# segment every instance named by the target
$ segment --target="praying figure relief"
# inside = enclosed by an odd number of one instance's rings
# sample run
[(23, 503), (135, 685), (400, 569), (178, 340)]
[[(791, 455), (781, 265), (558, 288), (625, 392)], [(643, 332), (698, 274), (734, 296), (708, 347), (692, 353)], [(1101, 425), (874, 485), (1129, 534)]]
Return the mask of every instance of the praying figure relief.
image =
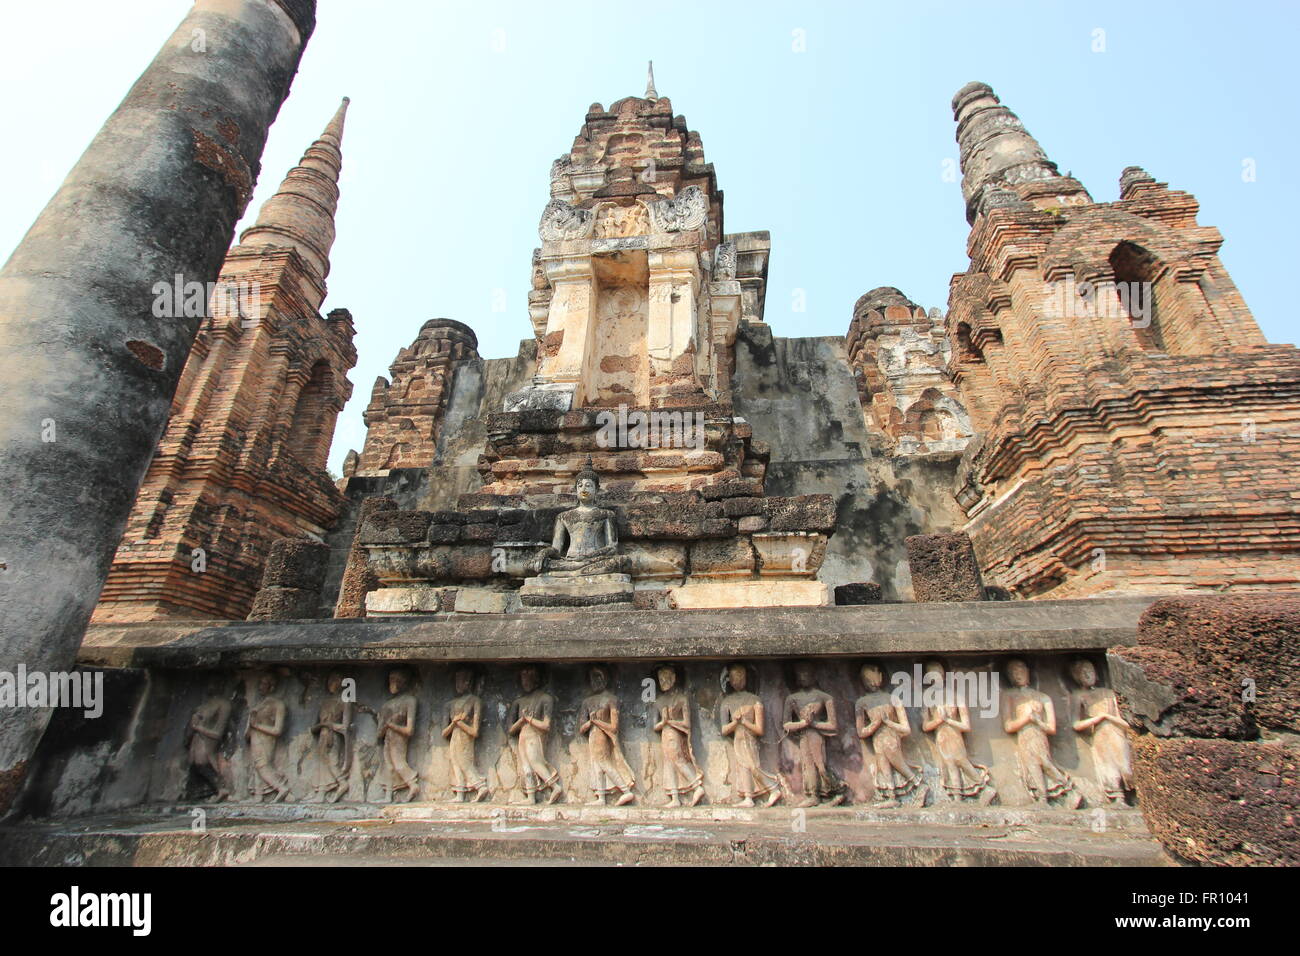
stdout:
[(1006, 663), (1006, 674), (1013, 688), (1002, 693), (1002, 715), (1004, 731), (1015, 739), (1020, 774), (1022, 781), (1034, 800), (1043, 801), (1060, 798), (1062, 803), (1071, 808), (1080, 807), (1082, 800), (1069, 775), (1054, 762), (1050, 750), (1050, 739), (1057, 731), (1054, 706), (1048, 695), (1029, 687), (1031, 675), (1028, 665), (1022, 659), (1014, 658)]
[(395, 802), (399, 792), (404, 792), (404, 802), (413, 802), (420, 793), (418, 774), (408, 763), (409, 745), (415, 728), (418, 704), (415, 695), (407, 690), (409, 679), (405, 671), (396, 668), (388, 676), (389, 699), (383, 704), (377, 716), (377, 741), (381, 748), (384, 772), (381, 776), (381, 791), (385, 800)]
[(534, 665), (526, 665), (519, 671), (519, 681), (522, 695), (513, 702), (507, 715), (508, 739), (514, 741), (510, 751), (515, 755), (516, 767), (528, 803), (535, 803), (537, 794), (546, 791), (546, 803), (556, 803), (563, 794), (560, 773), (549, 764), (544, 750), (551, 730), (555, 703), (554, 698), (540, 687), (540, 673)]
[(668, 807), (679, 807), (685, 797), (689, 806), (696, 806), (704, 796), (703, 774), (697, 763), (691, 747), (691, 727), (690, 702), (686, 695), (678, 686), (677, 670), (670, 665), (663, 665), (655, 672), (659, 691), (654, 703), (656, 719), (653, 729), (660, 737), (664, 782)]
[(219, 751), (220, 743), (226, 732), (231, 712), (231, 704), (228, 698), (222, 694), (222, 681), (215, 678), (210, 687), (210, 696), (194, 712), (186, 729), (186, 744), (188, 752), (190, 772), (197, 776), (213, 789), (213, 802), (220, 802), (231, 797), (230, 789), (227, 785), (225, 771)]
[(579, 728), (579, 734), (587, 737), (590, 780), (594, 795), (592, 803), (604, 805), (607, 795), (617, 794), (616, 806), (628, 805), (635, 799), (635, 778), (623, 754), (618, 737), (620, 711), (617, 698), (608, 688), (609, 677), (608, 670), (600, 665), (594, 665), (587, 671), (592, 692), (583, 702), (581, 712), (586, 716)]
[(469, 668), (462, 667), (455, 671), (453, 680), (456, 697), (449, 702), (444, 713), (442, 736), (448, 741), (452, 798), (452, 802), (465, 802), (471, 799), (476, 802), (486, 799), (490, 794), (486, 777), (478, 770), (475, 754), (475, 746), (480, 734), (483, 708), (481, 699), (472, 691), (473, 673)]
[(933, 675), (937, 686), (944, 689), (944, 701), (938, 706), (925, 706), (922, 712), (922, 731), (933, 735), (933, 741), (940, 760), (943, 784), (946, 793), (952, 800), (975, 799), (982, 805), (989, 805), (996, 797), (990, 772), (986, 766), (975, 764), (969, 758), (965, 737), (971, 730), (969, 710), (964, 701), (949, 698), (946, 688), (944, 665), (937, 661), (930, 661), (925, 666), (927, 681)]
[(784, 705), (783, 740), (787, 736), (793, 741), (797, 749), (803, 795), (796, 807), (813, 807), (823, 800), (832, 806), (843, 804), (847, 797), (847, 787), (830, 769), (827, 762), (826, 739), (835, 737), (839, 732), (834, 700), (830, 695), (816, 687), (812, 665), (806, 661), (794, 664), (794, 674), (797, 690), (786, 697)]
[(1095, 666), (1089, 660), (1082, 658), (1072, 663), (1070, 670), (1071, 677), (1081, 689), (1076, 695), (1073, 729), (1080, 734), (1091, 732), (1093, 759), (1098, 779), (1108, 799), (1114, 803), (1127, 804), (1127, 794), (1133, 790), (1130, 743), (1128, 738), (1129, 724), (1120, 716), (1117, 697), (1113, 690), (1096, 687), (1097, 677)]
[(259, 676), (257, 686), (260, 700), (249, 712), (247, 738), (252, 763), (251, 794), (260, 802), (266, 795), (274, 794), (273, 802), (283, 801), (292, 795), (287, 778), (275, 766), (274, 761), (276, 746), (285, 729), (287, 709), (283, 701), (274, 694), (277, 683), (275, 676), (268, 672)]
[(343, 675), (331, 672), (327, 680), (327, 696), (319, 708), (317, 721), (313, 726), (315, 766), (315, 785), (314, 798), (316, 802), (338, 802), (348, 789), (347, 779), (351, 768), (351, 740), (354, 704), (342, 698)]
[(755, 798), (766, 797), (765, 807), (773, 807), (782, 797), (778, 778), (761, 768), (760, 745), (765, 733), (765, 716), (762, 702), (758, 696), (747, 690), (748, 670), (743, 663), (736, 662), (727, 666), (724, 679), (729, 692), (721, 699), (719, 712), (722, 736), (732, 738), (735, 789), (738, 797), (735, 805), (748, 808), (755, 806)]
[(879, 665), (868, 663), (862, 666), (860, 676), (866, 693), (855, 702), (855, 727), (862, 746), (863, 765), (871, 771), (877, 806), (883, 808), (898, 806), (901, 799), (914, 791), (918, 793), (917, 805), (924, 805), (929, 789), (922, 785), (921, 766), (907, 763), (903, 751), (903, 740), (910, 735), (910, 723), (904, 706), (883, 690), (884, 672)]

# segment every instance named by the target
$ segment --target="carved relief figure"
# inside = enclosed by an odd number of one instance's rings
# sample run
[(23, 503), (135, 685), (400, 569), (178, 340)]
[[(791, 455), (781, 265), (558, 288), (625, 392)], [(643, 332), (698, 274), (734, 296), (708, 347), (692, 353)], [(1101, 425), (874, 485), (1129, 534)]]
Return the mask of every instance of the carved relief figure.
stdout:
[(664, 770), (664, 787), (668, 797), (666, 805), (670, 807), (680, 806), (684, 797), (688, 797), (688, 806), (696, 806), (704, 796), (703, 775), (695, 759), (691, 745), (691, 720), (689, 699), (678, 686), (678, 676), (675, 668), (665, 664), (655, 671), (659, 692), (654, 703), (656, 721), (653, 728), (660, 736), (662, 762)]
[(618, 555), (618, 543), (613, 512), (596, 506), (600, 480), (589, 458), (575, 480), (575, 492), (579, 501), (578, 506), (560, 514), (556, 519), (552, 545), (534, 559), (534, 570), (557, 577), (564, 577), (626, 572), (627, 557)]
[(347, 780), (351, 766), (351, 737), (353, 717), (353, 704), (342, 699), (343, 676), (332, 672), (327, 679), (327, 696), (320, 706), (317, 721), (313, 726), (315, 766), (315, 788), (314, 799), (319, 802), (337, 802), (347, 790)]
[(587, 672), (592, 693), (583, 702), (581, 711), (585, 718), (579, 728), (579, 733), (588, 739), (589, 770), (594, 797), (591, 803), (604, 804), (607, 794), (617, 794), (616, 806), (629, 805), (635, 798), (635, 778), (623, 754), (618, 738), (619, 722), (619, 707), (617, 698), (608, 688), (609, 675), (607, 669), (600, 665), (593, 665)]
[(593, 233), (598, 238), (619, 238), (643, 235), (649, 231), (648, 217), (644, 206), (638, 205), (627, 207), (609, 205), (599, 210)]
[(219, 678), (213, 680), (210, 687), (210, 696), (192, 714), (186, 733), (186, 744), (188, 752), (190, 770), (212, 788), (214, 802), (220, 802), (232, 796), (227, 785), (224, 766), (219, 751), (221, 741), (226, 732), (231, 712), (231, 703), (222, 692), (222, 683)]
[(456, 670), (453, 678), (456, 697), (449, 702), (444, 713), (442, 735), (448, 742), (452, 797), (453, 802), (465, 802), (473, 795), (473, 801), (481, 801), (490, 795), (486, 777), (478, 769), (475, 757), (475, 746), (481, 730), (482, 714), (482, 700), (472, 692), (473, 673), (469, 668), (461, 667)]
[(903, 740), (910, 735), (910, 723), (904, 706), (883, 690), (884, 672), (878, 664), (868, 663), (862, 666), (860, 676), (866, 692), (855, 704), (855, 723), (858, 736), (862, 743), (864, 767), (871, 768), (877, 805), (884, 807), (897, 806), (901, 798), (916, 790), (919, 796), (918, 803), (923, 804), (928, 793), (919, 774), (922, 767), (907, 763), (903, 751)]
[(797, 748), (803, 795), (797, 807), (812, 807), (824, 799), (831, 806), (843, 804), (847, 797), (847, 787), (830, 769), (827, 762), (826, 739), (835, 737), (839, 731), (834, 701), (830, 694), (816, 688), (813, 667), (809, 662), (799, 662), (793, 667), (797, 690), (785, 698), (783, 727), (786, 736), (793, 740)]
[(722, 735), (732, 738), (737, 806), (754, 807), (756, 798), (766, 797), (765, 805), (772, 808), (782, 797), (778, 777), (763, 770), (760, 757), (760, 745), (765, 733), (765, 716), (761, 698), (747, 690), (748, 672), (744, 663), (735, 662), (727, 666), (724, 679), (729, 691), (722, 699), (719, 710)]
[(554, 711), (554, 698), (540, 688), (540, 674), (534, 665), (526, 665), (519, 671), (519, 682), (523, 694), (512, 703), (507, 717), (508, 737), (516, 739), (517, 745), (513, 749), (523, 789), (529, 803), (534, 803), (538, 792), (549, 791), (546, 803), (554, 803), (559, 800), (563, 792), (559, 771), (553, 768), (546, 759), (545, 746), (551, 730)]
[(1006, 672), (1012, 688), (1002, 693), (1002, 716), (1004, 731), (1016, 739), (1017, 757), (1021, 778), (1034, 800), (1043, 801), (1059, 798), (1067, 807), (1076, 808), (1083, 802), (1068, 773), (1055, 764), (1050, 751), (1050, 739), (1057, 732), (1054, 704), (1047, 695), (1029, 686), (1031, 675), (1028, 665), (1022, 659), (1014, 658), (1006, 663)]
[(395, 801), (398, 793), (404, 791), (404, 802), (412, 802), (420, 793), (418, 774), (408, 763), (409, 744), (415, 729), (418, 704), (415, 695), (407, 690), (409, 682), (408, 674), (399, 668), (389, 672), (388, 685), (390, 697), (380, 708), (377, 718), (377, 740), (381, 748), (384, 769), (381, 784), (384, 800)]
[(285, 729), (287, 709), (283, 701), (274, 694), (277, 682), (274, 675), (268, 672), (259, 677), (257, 685), (260, 700), (249, 712), (247, 738), (253, 771), (249, 792), (260, 801), (267, 794), (275, 794), (273, 802), (283, 801), (292, 795), (287, 778), (274, 765), (276, 746)]
[[(997, 797), (988, 768), (974, 763), (969, 758), (964, 735), (970, 732), (971, 726), (968, 706), (962, 701), (945, 699), (941, 705), (924, 707), (922, 713), (922, 731), (933, 735), (934, 746), (939, 756), (944, 790), (953, 800), (976, 799), (983, 805), (988, 805)], [(928, 680), (932, 674), (940, 688), (946, 687), (944, 665), (938, 661), (930, 661), (925, 664), (925, 673)]]
[(1073, 729), (1080, 734), (1091, 732), (1093, 758), (1099, 781), (1109, 800), (1122, 804), (1127, 802), (1127, 793), (1133, 790), (1130, 743), (1128, 737), (1129, 725), (1120, 715), (1117, 698), (1113, 690), (1096, 687), (1097, 677), (1095, 666), (1089, 660), (1081, 658), (1071, 664), (1070, 675), (1081, 689), (1075, 696)]

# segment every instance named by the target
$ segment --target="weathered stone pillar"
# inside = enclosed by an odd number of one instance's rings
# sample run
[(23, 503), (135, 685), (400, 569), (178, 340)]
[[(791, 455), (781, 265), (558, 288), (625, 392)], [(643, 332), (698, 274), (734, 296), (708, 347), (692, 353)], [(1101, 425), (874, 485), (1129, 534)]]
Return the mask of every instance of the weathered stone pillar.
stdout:
[[(0, 671), (69, 669), (162, 428), (201, 317), (157, 317), (160, 288), (214, 281), (255, 185), (267, 132), (286, 95), (315, 22), (315, 0), (198, 0), (82, 156), (0, 272), (0, 522)], [(0, 813), (6, 812), (49, 716), (47, 709), (0, 709)]]
[(554, 289), (538, 373), (539, 384), (574, 384), (577, 389), (573, 402), (574, 409), (584, 404), (589, 395), (590, 375), (587, 365), (592, 349), (597, 290), (592, 261), (588, 255), (561, 259), (547, 265), (547, 275)]
[(647, 342), (651, 401), (659, 405), (669, 395), (692, 391), (697, 388), (694, 363), (694, 347), (697, 328), (697, 297), (701, 278), (697, 253), (692, 249), (651, 250), (649, 257), (649, 272)]

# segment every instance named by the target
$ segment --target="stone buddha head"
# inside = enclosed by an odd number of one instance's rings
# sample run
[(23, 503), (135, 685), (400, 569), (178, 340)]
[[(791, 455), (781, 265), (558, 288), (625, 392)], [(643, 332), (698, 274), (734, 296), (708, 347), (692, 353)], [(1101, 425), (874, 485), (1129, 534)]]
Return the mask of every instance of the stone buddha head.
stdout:
[(583, 468), (577, 475), (575, 479), (575, 493), (581, 505), (587, 505), (594, 504), (599, 493), (599, 478), (593, 466), (592, 459), (588, 457)]

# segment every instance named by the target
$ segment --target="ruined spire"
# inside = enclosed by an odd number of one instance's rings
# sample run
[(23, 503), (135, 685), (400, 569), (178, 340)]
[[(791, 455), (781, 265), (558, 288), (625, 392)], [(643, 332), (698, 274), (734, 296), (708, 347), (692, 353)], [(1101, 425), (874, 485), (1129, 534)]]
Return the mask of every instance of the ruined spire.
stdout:
[(954, 97), (952, 103), (960, 152), (960, 163), (963, 174), (962, 188), (969, 223), (984, 211), (986, 195), (1013, 191), (1017, 185), (1052, 179), (1068, 182), (1014, 113), (1003, 105), (990, 86), (980, 82), (972, 82), (961, 88)]
[(658, 95), (654, 85), (653, 62), (651, 59), (648, 63), (647, 83), (645, 97), (649, 102), (654, 102), (658, 100)]
[(329, 253), (335, 237), (334, 217), (339, 196), (338, 181), (342, 163), (341, 148), (345, 117), (350, 100), (345, 96), (338, 109), (318, 139), (307, 149), (298, 165), (289, 171), (277, 192), (264, 203), (254, 225), (244, 231), (240, 238), (241, 245), (291, 246), (296, 249), (322, 281), (329, 273)]

